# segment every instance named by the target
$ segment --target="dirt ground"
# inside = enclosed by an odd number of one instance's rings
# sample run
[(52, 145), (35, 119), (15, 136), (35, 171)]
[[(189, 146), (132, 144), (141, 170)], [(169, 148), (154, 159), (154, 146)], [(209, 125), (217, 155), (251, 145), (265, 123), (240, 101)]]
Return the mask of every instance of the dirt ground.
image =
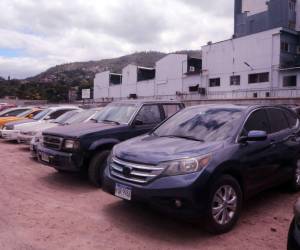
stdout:
[(141, 206), (133, 206), (90, 186), (86, 179), (71, 174), (63, 175), (30, 159), (28, 150), (24, 146), (8, 143), (0, 142), (0, 249), (14, 249), (18, 250), (41, 249), (150, 249), (243, 249), (286, 249), (286, 242), (288, 229), (292, 216), (292, 206), (300, 194), (291, 194), (282, 188), (278, 188), (261, 194), (254, 199), (245, 204), (242, 216), (236, 228), (230, 233), (219, 236), (212, 236), (202, 231), (200, 227), (165, 216)]

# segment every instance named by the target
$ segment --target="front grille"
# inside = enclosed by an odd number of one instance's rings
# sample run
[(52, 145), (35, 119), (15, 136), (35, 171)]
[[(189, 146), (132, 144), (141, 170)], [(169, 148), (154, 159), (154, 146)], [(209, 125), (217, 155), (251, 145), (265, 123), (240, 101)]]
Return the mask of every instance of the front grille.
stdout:
[(119, 179), (121, 179), (130, 182), (140, 184), (145, 184), (149, 182), (162, 173), (164, 169), (156, 166), (138, 164), (127, 162), (124, 161), (116, 158), (113, 158), (111, 163), (110, 166), (110, 171), (113, 176)]
[(54, 136), (44, 135), (43, 138), (43, 143), (44, 147), (52, 149), (60, 150), (62, 148), (63, 138), (58, 137)]
[(13, 130), (14, 128), (14, 126), (12, 125), (6, 125), (6, 127), (5, 125), (3, 129), (6, 130)]

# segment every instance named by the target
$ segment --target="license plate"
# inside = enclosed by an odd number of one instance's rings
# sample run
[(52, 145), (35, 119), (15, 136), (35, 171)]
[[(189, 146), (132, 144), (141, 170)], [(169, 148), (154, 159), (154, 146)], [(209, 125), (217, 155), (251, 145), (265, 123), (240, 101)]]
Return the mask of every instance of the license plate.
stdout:
[(131, 187), (125, 186), (120, 184), (116, 184), (115, 189), (115, 196), (116, 196), (123, 199), (128, 200), (130, 201), (131, 199), (132, 191)]
[(46, 153), (41, 153), (41, 160), (48, 163), (50, 162), (50, 158), (49, 155), (45, 154)]

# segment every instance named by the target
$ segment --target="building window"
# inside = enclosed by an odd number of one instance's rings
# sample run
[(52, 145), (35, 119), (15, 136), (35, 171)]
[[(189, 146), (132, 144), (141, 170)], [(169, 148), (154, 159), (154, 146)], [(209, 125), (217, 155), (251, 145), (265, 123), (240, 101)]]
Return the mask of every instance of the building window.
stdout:
[(296, 87), (297, 85), (297, 76), (295, 75), (290, 75), (292, 76), (287, 76), (283, 77), (283, 87)]
[(209, 79), (209, 87), (219, 87), (221, 85), (220, 80), (220, 78), (211, 78), (213, 79)]
[(281, 41), (281, 51), (286, 53), (290, 52), (290, 48), (289, 43), (283, 41), (282, 43)]
[(240, 85), (240, 76), (238, 75), (234, 76), (231, 76), (230, 79), (230, 85), (237, 86), (235, 85)]
[(266, 73), (249, 74), (248, 79), (249, 84), (259, 83), (268, 82), (269, 82), (269, 72), (264, 72)]

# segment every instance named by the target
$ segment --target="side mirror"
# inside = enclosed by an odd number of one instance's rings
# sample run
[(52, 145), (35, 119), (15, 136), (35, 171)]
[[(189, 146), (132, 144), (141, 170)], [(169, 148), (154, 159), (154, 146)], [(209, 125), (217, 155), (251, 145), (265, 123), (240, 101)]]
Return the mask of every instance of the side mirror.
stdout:
[(133, 124), (135, 126), (139, 126), (144, 125), (144, 124), (142, 120), (136, 119)]
[(44, 119), (46, 121), (48, 121), (52, 118), (50, 116), (46, 116)]
[(252, 130), (254, 131), (249, 131), (248, 135), (246, 136), (244, 136), (240, 137), (239, 142), (242, 143), (249, 142), (253, 141), (251, 142), (260, 141), (264, 141), (266, 140), (268, 136), (266, 131), (260, 131)]

